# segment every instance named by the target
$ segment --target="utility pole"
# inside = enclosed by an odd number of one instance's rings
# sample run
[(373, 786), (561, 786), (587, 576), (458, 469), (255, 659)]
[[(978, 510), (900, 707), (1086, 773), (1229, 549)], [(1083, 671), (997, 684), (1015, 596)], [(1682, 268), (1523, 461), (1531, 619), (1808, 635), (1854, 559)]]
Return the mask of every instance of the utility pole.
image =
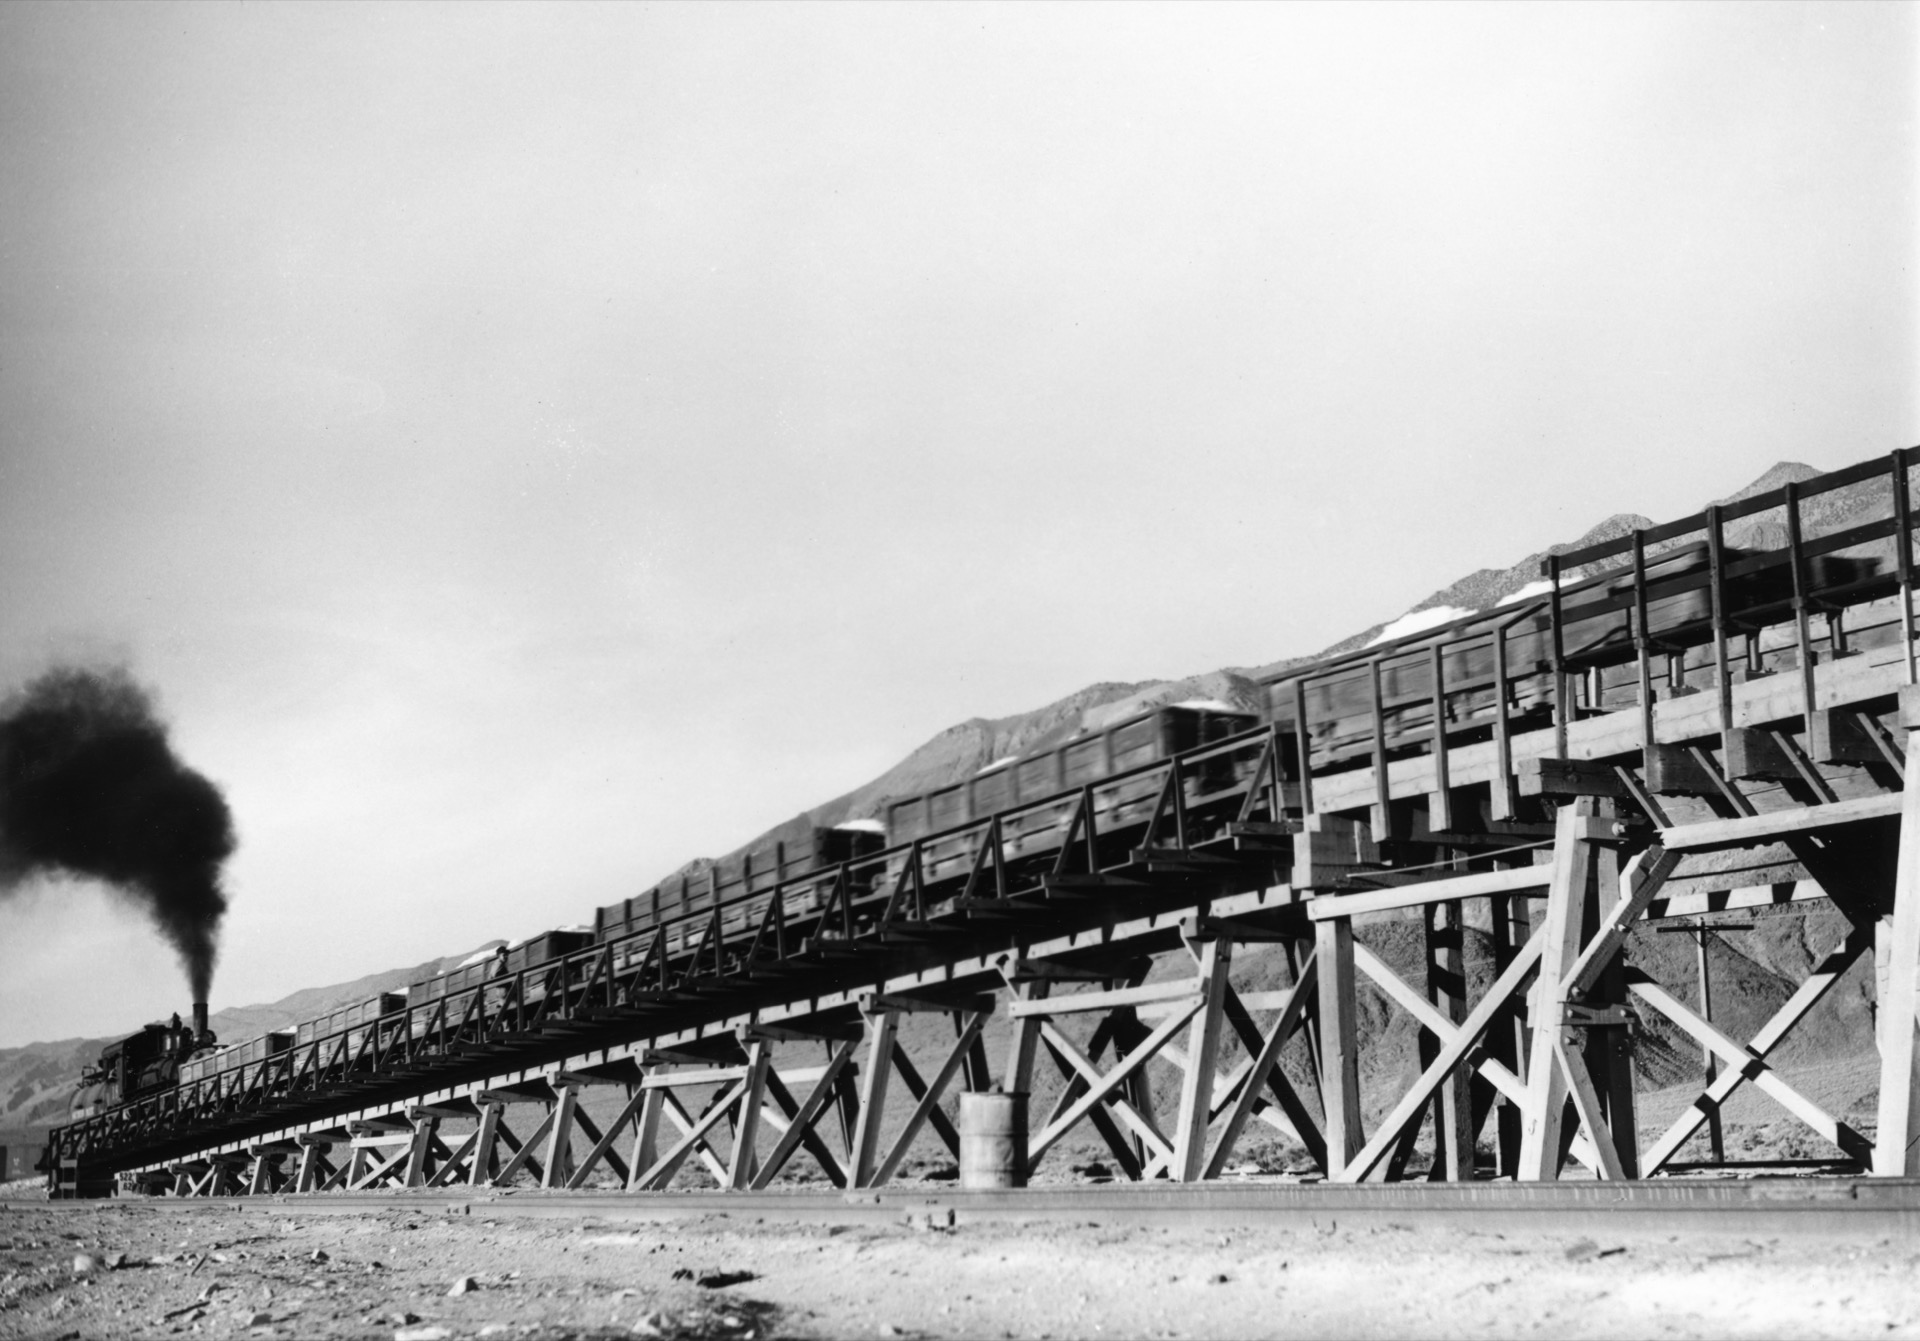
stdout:
[[(1710, 969), (1706, 945), (1716, 931), (1742, 931), (1755, 929), (1752, 924), (1709, 923), (1702, 918), (1695, 921), (1657, 927), (1660, 934), (1687, 934), (1693, 938), (1695, 945), (1701, 1017), (1708, 1023), (1712, 1022)], [(1707, 1114), (1712, 1161), (1716, 1166), (1725, 1164), (1722, 1121), (1719, 1109), (1715, 1104)], [(1705, 1081), (1707, 1088), (1711, 1087), (1718, 1074), (1717, 1058), (1711, 1048), (1703, 1048)]]

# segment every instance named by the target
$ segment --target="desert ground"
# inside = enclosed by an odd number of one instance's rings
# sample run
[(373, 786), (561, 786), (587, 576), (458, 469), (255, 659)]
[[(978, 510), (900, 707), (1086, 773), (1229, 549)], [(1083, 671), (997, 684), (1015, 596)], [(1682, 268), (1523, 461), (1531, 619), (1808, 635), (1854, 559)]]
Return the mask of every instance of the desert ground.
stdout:
[(791, 1223), (732, 1213), (663, 1220), (632, 1220), (611, 1196), (605, 1213), (542, 1206), (539, 1192), (479, 1199), (409, 1196), (329, 1208), (326, 1198), (160, 1204), (127, 1199), (93, 1203), (0, 1202), (0, 1336), (56, 1339), (139, 1337), (599, 1338), (938, 1337), (1903, 1337), (1920, 1333), (1920, 1237), (1865, 1235), (1501, 1233), (1329, 1220), (1283, 1225), (993, 1222), (910, 1214), (887, 1221)]

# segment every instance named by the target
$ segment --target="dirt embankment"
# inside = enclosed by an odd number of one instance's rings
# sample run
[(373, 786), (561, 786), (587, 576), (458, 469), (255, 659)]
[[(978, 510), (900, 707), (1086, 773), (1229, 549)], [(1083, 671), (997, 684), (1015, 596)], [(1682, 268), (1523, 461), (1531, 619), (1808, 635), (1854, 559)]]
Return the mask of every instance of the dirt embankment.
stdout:
[(1290, 1228), (1166, 1228), (1123, 1223), (802, 1225), (749, 1223), (727, 1216), (638, 1224), (586, 1217), (537, 1217), (476, 1203), (467, 1214), (398, 1199), (391, 1209), (327, 1212), (322, 1205), (19, 1205), (0, 1208), (0, 1336), (43, 1338), (195, 1337), (444, 1339), (474, 1337), (886, 1337), (1909, 1336), (1920, 1332), (1919, 1254), (1911, 1240), (1501, 1234), (1309, 1223)]

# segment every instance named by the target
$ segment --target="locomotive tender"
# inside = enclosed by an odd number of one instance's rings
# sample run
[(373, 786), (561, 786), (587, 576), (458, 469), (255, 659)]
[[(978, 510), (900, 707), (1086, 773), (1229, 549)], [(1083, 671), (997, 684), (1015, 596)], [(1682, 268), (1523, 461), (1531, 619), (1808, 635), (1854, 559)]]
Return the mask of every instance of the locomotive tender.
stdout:
[[(456, 1058), (481, 1040), (528, 1038), (550, 994), (589, 991), (597, 977), (656, 984), (661, 1000), (671, 996), (670, 960), (748, 962), (797, 915), (818, 914), (814, 943), (851, 938), (930, 885), (964, 879), (963, 889), (920, 915), (967, 914), (989, 881), (1004, 898), (1010, 866), (1124, 828), (1148, 848), (1160, 824), (1181, 825), (1211, 799), (1246, 794), (1270, 786), (1269, 816), (1310, 806), (1315, 779), (1384, 762), (1418, 745), (1483, 741), (1637, 704), (1650, 716), (1652, 701), (1740, 678), (1803, 669), (1815, 656), (1812, 619), (1824, 620), (1822, 657), (1835, 657), (1899, 637), (1905, 625), (1874, 605), (1910, 590), (1906, 469), (1920, 451), (1894, 453), (1892, 515), (1807, 541), (1799, 534), (1799, 498), (1889, 475), (1884, 459), (1647, 531), (1548, 558), (1543, 581), (1492, 608), (1268, 677), (1254, 711), (1212, 701), (1169, 704), (996, 761), (969, 779), (885, 803), (882, 818), (827, 828), (797, 820), (767, 847), (596, 910), (592, 927), (549, 930), (436, 977), (213, 1054), (201, 1005), (194, 1032), (153, 1025), (104, 1051), (78, 1116), (179, 1091), (163, 1101), (199, 1111), (247, 1104), (249, 1097), (351, 1085), (394, 1059)], [(1739, 548), (1721, 543), (1724, 523), (1784, 503), (1789, 541), (1783, 549)], [(1390, 842), (1405, 831), (1381, 783), (1376, 838)], [(1504, 817), (1497, 794), (1489, 809), (1447, 821), (1462, 830)]]

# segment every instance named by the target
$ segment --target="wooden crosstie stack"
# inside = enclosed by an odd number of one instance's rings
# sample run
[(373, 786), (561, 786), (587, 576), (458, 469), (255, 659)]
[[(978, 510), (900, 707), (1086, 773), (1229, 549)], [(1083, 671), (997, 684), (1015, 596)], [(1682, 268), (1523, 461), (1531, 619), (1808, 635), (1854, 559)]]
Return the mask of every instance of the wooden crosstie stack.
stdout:
[[(951, 1111), (961, 1090), (1048, 1091), (1027, 1132), (1030, 1165), (1090, 1132), (1118, 1178), (1191, 1182), (1220, 1177), (1257, 1136), (1282, 1135), (1331, 1180), (1649, 1178), (1747, 1085), (1832, 1146), (1834, 1163), (1892, 1177), (1920, 1175), (1915, 1020), (1920, 996), (1920, 695), (1915, 676), (1908, 451), (1550, 559), (1537, 594), (1470, 618), (1275, 678), (1268, 718), (1248, 730), (874, 850), (674, 920), (620, 934), (428, 1006), (417, 1003), (353, 1035), (301, 1041), (216, 1100), (167, 1095), (55, 1131), (56, 1164), (179, 1195), (518, 1184), (656, 1191), (696, 1176), (733, 1190), (767, 1188), (802, 1154), (843, 1189), (885, 1185), (924, 1138), (959, 1153)], [(1847, 931), (1752, 1038), (1733, 1038), (1622, 953), (1636, 927), (1824, 900), (1844, 915)], [(1788, 1083), (1770, 1059), (1857, 959), (1876, 963), (1879, 1122), (1865, 1134)], [(1649, 1143), (1636, 1123), (1635, 1036), (1657, 1015), (1718, 1061), (1690, 1108)], [(1361, 1066), (1384, 1004), (1417, 1029), (1419, 1062), (1410, 1077)], [(1392, 964), (1372, 927), (1417, 923), (1422, 962)], [(1235, 959), (1258, 954), (1274, 985), (1236, 988)], [(1770, 543), (1729, 544), (1728, 529), (1775, 520)], [(1491, 949), (1477, 976), (1464, 950), (1471, 930)], [(946, 1016), (937, 1048), (910, 1016)]]

